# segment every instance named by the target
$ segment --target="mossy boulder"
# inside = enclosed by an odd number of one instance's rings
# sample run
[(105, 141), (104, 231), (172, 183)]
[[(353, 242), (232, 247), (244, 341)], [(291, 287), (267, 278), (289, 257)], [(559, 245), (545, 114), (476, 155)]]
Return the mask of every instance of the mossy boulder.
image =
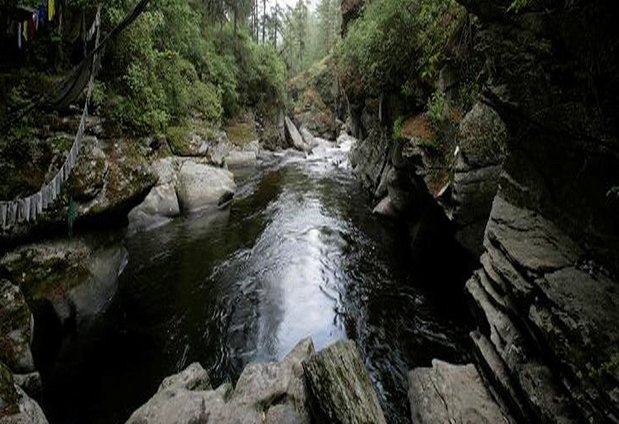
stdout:
[(95, 316), (103, 311), (117, 290), (117, 278), (126, 258), (126, 251), (117, 243), (104, 244), (94, 249), (89, 242), (77, 240), (60, 240), (24, 246), (5, 255), (0, 262), (0, 266), (13, 282), (18, 284), (34, 314), (37, 327), (48, 325), (50, 318), (63, 326), (69, 323), (78, 324)]
[(351, 341), (341, 341), (330, 346), (303, 363), (303, 367), (312, 401), (312, 411), (316, 422), (327, 422), (335, 424), (385, 424), (386, 421), (376, 393), (355, 343)]
[(0, 424), (49, 424), (40, 406), (25, 393), (21, 388), (17, 386), (9, 369), (0, 361)]
[(19, 412), (18, 401), (19, 403), (19, 397), (15, 388), (13, 376), (10, 370), (0, 361), (0, 422), (6, 417), (13, 415)]
[(67, 189), (71, 198), (79, 202), (88, 202), (95, 198), (101, 191), (105, 184), (105, 179), (109, 170), (109, 164), (105, 154), (97, 145), (97, 139), (93, 137), (86, 137), (83, 142), (78, 162), (67, 183)]
[(202, 157), (216, 159), (217, 154), (214, 153), (220, 145), (224, 145), (228, 143), (228, 139), (225, 132), (210, 127), (206, 127), (198, 121), (191, 121), (183, 125), (170, 127), (167, 131), (167, 139), (171, 150), (174, 155), (188, 157)]

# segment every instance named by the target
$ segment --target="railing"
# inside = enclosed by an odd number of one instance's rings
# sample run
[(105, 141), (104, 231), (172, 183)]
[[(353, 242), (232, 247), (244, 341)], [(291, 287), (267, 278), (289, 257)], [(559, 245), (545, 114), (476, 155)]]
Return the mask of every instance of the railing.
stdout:
[(88, 107), (94, 87), (97, 62), (99, 53), (97, 52), (100, 40), (100, 28), (101, 20), (99, 7), (94, 21), (88, 32), (89, 38), (95, 37), (95, 53), (92, 58), (90, 69), (90, 76), (87, 88), (85, 105), (82, 114), (78, 130), (68, 155), (58, 173), (36, 193), (25, 198), (20, 198), (10, 201), (0, 201), (0, 222), (2, 230), (8, 230), (17, 224), (36, 221), (38, 216), (44, 212), (56, 199), (59, 195), (63, 186), (76, 164), (85, 130), (85, 126), (88, 115)]

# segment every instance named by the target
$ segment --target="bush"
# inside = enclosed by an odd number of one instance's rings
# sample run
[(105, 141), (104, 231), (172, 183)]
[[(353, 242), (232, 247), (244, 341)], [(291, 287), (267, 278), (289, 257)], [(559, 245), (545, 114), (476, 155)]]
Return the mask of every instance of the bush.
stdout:
[[(208, 20), (203, 2), (195, 0), (156, 0), (151, 8), (140, 16), (118, 39), (105, 58), (103, 78), (108, 89), (107, 98), (103, 103), (105, 115), (122, 129), (140, 133), (163, 132), (171, 125), (179, 125), (190, 116), (203, 118), (208, 126), (220, 127), (223, 117), (232, 118), (246, 108), (256, 108), (263, 114), (283, 106), (284, 69), (282, 62), (271, 46), (257, 45), (242, 33), (235, 36), (231, 28), (225, 26), (216, 30)], [(134, 3), (128, 0), (115, 0), (107, 7), (104, 22), (108, 28), (120, 21)]]
[(342, 68), (343, 79), (350, 78), (357, 81), (349, 81), (347, 85), (352, 85), (361, 82), (366, 93), (374, 96), (383, 91), (400, 92), (408, 96), (419, 95), (420, 85), (427, 84), (435, 79), (439, 69), (439, 64), (447, 50), (448, 41), (458, 29), (466, 15), (464, 9), (453, 0), (373, 0), (364, 7), (363, 15), (350, 26), (346, 37), (339, 48), (338, 55)]

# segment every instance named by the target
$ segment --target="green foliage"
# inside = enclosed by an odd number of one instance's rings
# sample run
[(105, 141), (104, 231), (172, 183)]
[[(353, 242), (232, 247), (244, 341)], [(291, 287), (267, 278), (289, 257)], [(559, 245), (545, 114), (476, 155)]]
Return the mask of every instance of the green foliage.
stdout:
[[(122, 129), (138, 132), (164, 132), (168, 126), (180, 124), (189, 117), (198, 117), (215, 127), (220, 126), (224, 117), (231, 118), (246, 108), (253, 107), (266, 111), (275, 109), (283, 104), (284, 73), (283, 65), (271, 46), (256, 44), (242, 33), (236, 33), (230, 26), (216, 25), (211, 20), (204, 2), (196, 0), (154, 0), (150, 8), (123, 33), (109, 51), (104, 64), (102, 77), (109, 92), (101, 103), (108, 120)], [(105, 8), (104, 24), (109, 28), (119, 22), (133, 5), (133, 0), (115, 0)]]
[(609, 360), (603, 363), (597, 368), (590, 369), (589, 374), (590, 378), (602, 378), (605, 374), (612, 375), (619, 369), (619, 353), (616, 353), (611, 356)]
[(373, 0), (364, 7), (363, 16), (351, 25), (339, 51), (339, 55), (344, 75), (358, 79), (367, 93), (375, 95), (384, 90), (399, 91), (409, 96), (418, 94), (420, 84), (432, 81), (436, 76), (450, 40), (461, 25), (466, 15), (464, 9), (453, 0)]
[(607, 197), (612, 198), (619, 199), (619, 186), (613, 186), (609, 191), (608, 190)]
[(428, 100), (427, 109), (429, 119), (432, 124), (435, 128), (440, 127), (448, 117), (448, 107), (447, 102), (443, 93), (437, 90)]
[(400, 116), (394, 121), (393, 128), (393, 139), (397, 141), (403, 138), (402, 135), (402, 131), (405, 119), (405, 117), (404, 116)]

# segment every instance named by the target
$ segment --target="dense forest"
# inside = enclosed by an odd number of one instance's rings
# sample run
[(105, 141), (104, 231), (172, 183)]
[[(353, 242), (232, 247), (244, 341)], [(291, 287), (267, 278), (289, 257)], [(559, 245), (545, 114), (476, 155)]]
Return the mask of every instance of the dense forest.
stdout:
[(612, 1), (603, 0), (111, 0), (0, 0), (0, 424), (322, 423), (423, 424), (452, 423), (619, 423), (619, 107), (619, 35)]

